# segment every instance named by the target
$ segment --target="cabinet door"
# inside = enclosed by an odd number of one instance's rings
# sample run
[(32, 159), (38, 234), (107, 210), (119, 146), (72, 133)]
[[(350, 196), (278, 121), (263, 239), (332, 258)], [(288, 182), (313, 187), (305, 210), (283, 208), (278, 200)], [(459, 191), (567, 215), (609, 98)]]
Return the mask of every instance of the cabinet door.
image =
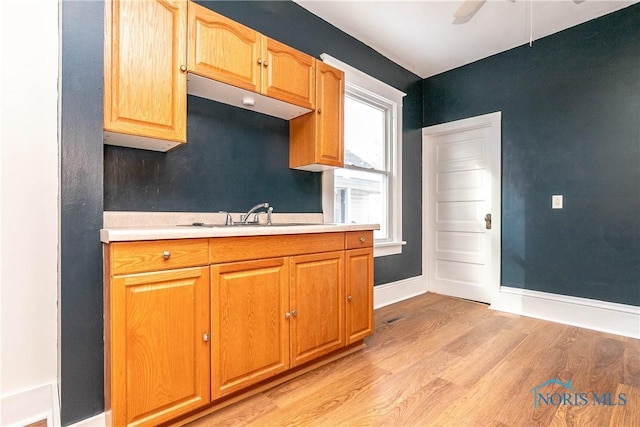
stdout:
[(210, 397), (209, 342), (205, 334), (209, 334), (209, 272), (207, 266), (159, 272), (134, 274), (112, 277), (109, 308), (111, 359), (106, 361), (110, 371), (110, 386), (108, 394), (107, 411), (111, 408), (112, 425), (122, 426), (133, 424), (137, 426), (157, 425), (170, 419), (209, 403)]
[(182, 142), (186, 142), (186, 52), (187, 6), (184, 0), (123, 0), (119, 1), (105, 1), (104, 93), (104, 130), (112, 132)]
[(212, 352), (211, 356), (212, 376), (212, 399), (218, 398), (270, 377), (289, 368), (289, 322), (286, 318), (289, 302), (287, 262), (285, 258), (272, 259), (215, 265), (211, 266), (212, 294)]
[(316, 163), (338, 167), (343, 167), (344, 147), (344, 73), (318, 60), (317, 85), (318, 83), (316, 110), (318, 122), (316, 129)]
[(358, 341), (372, 334), (373, 332), (373, 248), (365, 248), (346, 251), (346, 311), (347, 345)]
[(290, 286), (291, 292), (291, 352), (292, 366), (296, 366), (345, 346), (344, 307), (344, 251), (337, 251), (292, 257), (290, 262), (291, 274)]
[(289, 167), (316, 172), (343, 166), (344, 162), (344, 73), (338, 69), (316, 60), (316, 82), (317, 86), (316, 95), (316, 111), (290, 120), (290, 150)]
[(260, 78), (262, 70), (261, 44), (262, 36), (257, 32), (236, 22), (193, 2), (189, 2), (189, 43), (188, 66), (189, 72), (255, 92), (260, 92)]
[(306, 108), (313, 109), (315, 105), (315, 62), (314, 58), (277, 41), (264, 37), (266, 59), (263, 63), (263, 75), (262, 94)]

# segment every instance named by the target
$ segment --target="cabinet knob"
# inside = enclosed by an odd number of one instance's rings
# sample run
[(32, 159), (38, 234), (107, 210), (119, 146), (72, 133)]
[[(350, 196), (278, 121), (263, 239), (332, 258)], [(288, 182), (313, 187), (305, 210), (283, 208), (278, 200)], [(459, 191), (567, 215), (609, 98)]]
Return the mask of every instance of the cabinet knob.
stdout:
[(262, 63), (262, 59), (260, 58), (258, 58), (257, 62), (260, 66)]
[(164, 251), (162, 255), (165, 260), (168, 260), (170, 258), (171, 254), (171, 252), (169, 251)]
[(285, 319), (290, 319), (291, 315), (289, 312), (286, 312), (285, 315)]
[(353, 299), (354, 298), (350, 295), (346, 297), (348, 298), (347, 299), (348, 301), (352, 301)]
[(204, 335), (203, 333), (203, 341), (205, 342), (209, 342), (210, 338), (209, 334), (205, 333)]
[(264, 61), (263, 66), (266, 67), (268, 66), (268, 62), (266, 61)]
[(291, 314), (295, 317), (297, 317), (298, 313), (297, 310), (293, 310)]
[(184, 72), (187, 71), (187, 67), (185, 65), (181, 65), (180, 67), (180, 71)]
[(321, 114), (322, 112), (323, 111), (319, 108), (317, 111), (318, 114)]
[(365, 243), (366, 240), (365, 237), (360, 237), (359, 239), (361, 243)]

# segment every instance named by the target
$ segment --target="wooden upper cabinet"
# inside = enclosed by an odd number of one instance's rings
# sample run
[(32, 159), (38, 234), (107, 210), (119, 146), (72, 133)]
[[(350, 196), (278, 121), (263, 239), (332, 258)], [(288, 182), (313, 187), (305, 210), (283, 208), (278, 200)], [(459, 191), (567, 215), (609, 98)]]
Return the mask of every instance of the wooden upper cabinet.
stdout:
[(187, 3), (183, 0), (151, 0), (147, 1), (131, 0), (105, 1), (104, 86), (104, 117), (105, 143), (161, 151), (165, 151), (186, 141), (186, 59)]
[(282, 43), (265, 37), (264, 42), (263, 68), (262, 93), (268, 96), (307, 108), (313, 109), (315, 105), (315, 81), (316, 77), (315, 70), (315, 59)]
[[(302, 107), (308, 110), (314, 108), (315, 92), (315, 59), (310, 56), (265, 36), (247, 27), (196, 3), (189, 2), (189, 39), (188, 68), (189, 72), (197, 75)], [(206, 90), (198, 87), (193, 94), (205, 96)], [(224, 89), (216, 88), (223, 100), (227, 96)], [(193, 83), (202, 86), (208, 84), (198, 79), (194, 79)], [(213, 94), (212, 99), (218, 97)]]
[(343, 166), (344, 162), (344, 76), (343, 72), (320, 61), (316, 61), (316, 111), (290, 120), (290, 159), (289, 164), (291, 168), (313, 171), (320, 171)]
[(251, 91), (260, 92), (262, 69), (260, 65), (262, 53), (262, 36), (257, 32), (234, 21), (193, 2), (189, 2), (188, 10), (189, 20), (189, 38), (188, 71), (193, 73)]

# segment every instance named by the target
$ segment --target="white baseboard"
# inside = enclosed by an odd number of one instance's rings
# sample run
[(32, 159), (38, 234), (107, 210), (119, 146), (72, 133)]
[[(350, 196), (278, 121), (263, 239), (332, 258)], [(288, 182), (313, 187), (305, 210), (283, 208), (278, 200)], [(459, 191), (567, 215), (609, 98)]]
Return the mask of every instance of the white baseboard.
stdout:
[(427, 292), (425, 276), (417, 276), (415, 277), (406, 279), (374, 287), (374, 309), (380, 308)]
[(83, 420), (71, 425), (70, 427), (106, 427), (106, 418), (104, 412)]
[(583, 298), (508, 287), (501, 287), (500, 292), (493, 296), (490, 308), (501, 311), (604, 332), (640, 339), (640, 307)]
[(2, 407), (0, 425), (10, 427), (20, 427), (46, 419), (47, 426), (60, 426), (59, 402), (57, 388), (57, 384), (53, 383), (2, 397), (0, 402)]

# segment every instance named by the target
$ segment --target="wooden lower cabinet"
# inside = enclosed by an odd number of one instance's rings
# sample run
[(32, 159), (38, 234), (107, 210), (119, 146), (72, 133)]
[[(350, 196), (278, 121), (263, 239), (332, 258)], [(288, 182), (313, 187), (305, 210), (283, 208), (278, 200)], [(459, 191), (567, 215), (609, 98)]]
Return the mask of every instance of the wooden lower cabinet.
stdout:
[(210, 402), (209, 384), (210, 380), (208, 335), (209, 329), (209, 269), (205, 267), (172, 270), (113, 276), (108, 287), (110, 308), (107, 312), (106, 355), (107, 380), (106, 407), (108, 424), (115, 426), (133, 425), (138, 426), (156, 425), (203, 406)]
[(347, 297), (346, 312), (346, 343), (349, 344), (363, 339), (373, 334), (373, 247), (360, 249), (348, 250), (345, 252), (346, 264), (345, 285)]
[(373, 253), (371, 232), (335, 233), (120, 242), (104, 245), (105, 277), (105, 408), (108, 426), (151, 426), (184, 419), (250, 393), (274, 380), (279, 381), (322, 363), (322, 357), (328, 354), (328, 360), (358, 349), (364, 338), (373, 332)]
[(284, 313), (288, 311), (289, 301), (288, 264), (285, 257), (265, 260), (231, 263), (211, 266), (212, 347), (211, 356), (212, 381), (211, 386), (212, 401), (289, 369), (289, 325)]
[(228, 395), (345, 346), (344, 309), (344, 250), (324, 253), (221, 264), (211, 266), (212, 303), (212, 348), (211, 359), (212, 381), (212, 400)]
[(338, 251), (292, 257), (290, 266), (291, 312), (291, 366), (295, 367), (345, 346), (344, 309), (344, 251)]

